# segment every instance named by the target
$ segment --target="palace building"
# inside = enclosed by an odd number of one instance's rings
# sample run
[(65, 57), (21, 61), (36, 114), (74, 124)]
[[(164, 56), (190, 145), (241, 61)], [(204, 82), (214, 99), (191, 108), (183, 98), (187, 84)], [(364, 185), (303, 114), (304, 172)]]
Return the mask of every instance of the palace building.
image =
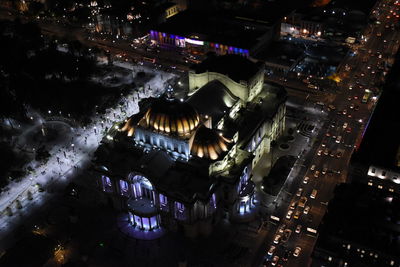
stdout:
[[(269, 153), (271, 141), (275, 140), (284, 132), (286, 91), (278, 85), (263, 83), (262, 66), (237, 55), (225, 55), (209, 61), (207, 70), (195, 69), (189, 76), (189, 84), (197, 84), (197, 88), (193, 87), (187, 99), (175, 100), (173, 91), (170, 86), (164, 95), (157, 99), (153, 98), (143, 100), (139, 103), (140, 111), (119, 124), (107, 134), (112, 138), (105, 139), (95, 154), (95, 170), (97, 171), (99, 188), (104, 192), (104, 197), (126, 216), (121, 219), (125, 232), (148, 233), (167, 230), (174, 231), (182, 231), (189, 237), (207, 236), (221, 217), (227, 217), (231, 220), (244, 220), (252, 215), (257, 207), (257, 198), (251, 172), (263, 155)], [(202, 73), (207, 73), (207, 82), (194, 82)], [(223, 61), (230, 62), (225, 72), (222, 68)], [(237, 71), (228, 71), (228, 67), (233, 69)], [(241, 79), (236, 81), (237, 76)]]

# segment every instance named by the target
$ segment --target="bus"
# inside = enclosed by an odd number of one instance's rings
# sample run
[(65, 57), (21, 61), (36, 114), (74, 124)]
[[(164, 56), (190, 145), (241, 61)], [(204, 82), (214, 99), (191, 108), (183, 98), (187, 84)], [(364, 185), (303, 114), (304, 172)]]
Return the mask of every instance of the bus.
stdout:
[(363, 103), (367, 103), (370, 96), (370, 93), (369, 92), (365, 92), (365, 94), (364, 94), (362, 99), (361, 102)]

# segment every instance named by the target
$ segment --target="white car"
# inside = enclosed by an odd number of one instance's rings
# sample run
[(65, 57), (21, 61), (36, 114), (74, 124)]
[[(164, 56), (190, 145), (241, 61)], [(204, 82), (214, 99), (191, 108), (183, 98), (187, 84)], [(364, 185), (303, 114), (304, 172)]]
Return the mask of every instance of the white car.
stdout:
[(348, 125), (348, 123), (346, 122), (344, 122), (343, 127), (343, 129), (346, 129)]
[(278, 263), (279, 259), (279, 256), (274, 256), (272, 261), (271, 264), (273, 266), (274, 266)]
[(278, 233), (283, 233), (286, 227), (286, 225), (285, 224), (281, 224), (278, 229)]
[(289, 210), (286, 216), (286, 219), (290, 220), (293, 213), (293, 210)]
[(293, 254), (294, 257), (298, 257), (299, 256), (301, 251), (301, 247), (299, 247), (297, 246), (294, 251)]
[(304, 176), (303, 183), (306, 184), (309, 182), (309, 178), (307, 175), (305, 178)]
[(299, 188), (296, 194), (296, 196), (300, 197), (303, 191), (303, 188)]
[(299, 224), (299, 226), (298, 224), (295, 230), (295, 233), (300, 233), (302, 228), (302, 225)]
[(278, 244), (279, 243), (281, 239), (281, 235), (277, 234), (279, 235), (276, 235), (273, 242), (274, 244)]
[(310, 210), (311, 207), (310, 206), (306, 206), (303, 212), (304, 214), (308, 214)]
[(315, 170), (316, 165), (312, 165), (310, 169), (310, 170), (314, 171), (312, 170)]
[(269, 249), (267, 254), (271, 256), (272, 256), (276, 249), (276, 246), (272, 245), (271, 245), (270, 249)]

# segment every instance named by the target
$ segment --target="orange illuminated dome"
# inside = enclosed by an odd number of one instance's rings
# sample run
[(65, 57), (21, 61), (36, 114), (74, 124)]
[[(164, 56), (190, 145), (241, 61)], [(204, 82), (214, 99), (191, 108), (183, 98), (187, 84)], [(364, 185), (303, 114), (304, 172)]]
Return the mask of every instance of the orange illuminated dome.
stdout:
[(208, 158), (214, 160), (218, 159), (220, 155), (228, 150), (228, 145), (231, 141), (219, 134), (214, 130), (208, 128), (202, 125), (197, 131), (191, 148), (191, 154), (201, 158)]
[(171, 134), (181, 136), (183, 136), (191, 134), (193, 130), (197, 128), (200, 120), (197, 112), (190, 104), (174, 99), (169, 99), (161, 98), (156, 100), (153, 104), (148, 110), (145, 115), (146, 126), (158, 132), (166, 134)]

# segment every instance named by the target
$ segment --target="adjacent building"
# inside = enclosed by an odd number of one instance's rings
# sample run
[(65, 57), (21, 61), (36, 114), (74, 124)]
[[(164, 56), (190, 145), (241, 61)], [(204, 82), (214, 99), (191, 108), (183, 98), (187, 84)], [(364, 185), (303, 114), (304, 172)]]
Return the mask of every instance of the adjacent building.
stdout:
[(317, 241), (312, 254), (312, 266), (338, 266), (342, 267), (347, 266), (400, 266), (400, 239), (399, 241), (400, 231), (399, 223), (400, 217), (400, 200), (399, 195), (363, 184), (354, 183), (352, 184), (341, 184), (335, 190), (335, 196), (329, 203), (326, 213), (318, 230), (319, 234)]
[(355, 150), (350, 161), (349, 178), (354, 182), (363, 183), (382, 190), (391, 192), (400, 193), (400, 138), (397, 130), (400, 125), (400, 118), (394, 114), (398, 114), (397, 101), (400, 97), (400, 90), (396, 87), (387, 87), (384, 90), (369, 121), (366, 123), (364, 131), (360, 137), (360, 141)]
[[(126, 216), (124, 229), (133, 229), (138, 232), (150, 232), (165, 229), (176, 231), (182, 231), (188, 236), (194, 237), (209, 234), (220, 218), (224, 216), (232, 220), (243, 220), (253, 215), (257, 204), (255, 186), (252, 180), (252, 170), (264, 153), (269, 153), (270, 143), (284, 132), (286, 91), (281, 87), (273, 84), (264, 84), (261, 66), (251, 62), (240, 56), (228, 55), (206, 61), (214, 75), (207, 75), (207, 82), (196, 82), (198, 88), (192, 90), (188, 99), (175, 99), (171, 87), (161, 98), (144, 100), (140, 104), (140, 112), (130, 117), (118, 127), (112, 141), (104, 141), (97, 151), (95, 163), (99, 187), (104, 193), (104, 197), (117, 209), (122, 211)], [(217, 67), (220, 61), (230, 61), (237, 74), (248, 71), (245, 77), (239, 77), (252, 82), (240, 85), (226, 64), (226, 71)], [(197, 77), (189, 75), (190, 83), (194, 84)], [(200, 75), (202, 70), (192, 70)]]
[(253, 55), (260, 49), (279, 37), (279, 29), (280, 19), (266, 20), (233, 13), (230, 11), (214, 11), (202, 12), (194, 10), (188, 10), (177, 15), (150, 31), (150, 39), (155, 43), (165, 48), (176, 49), (182, 49), (195, 54), (205, 54), (208, 52), (214, 52), (219, 55), (232, 54), (237, 54), (245, 56)]

